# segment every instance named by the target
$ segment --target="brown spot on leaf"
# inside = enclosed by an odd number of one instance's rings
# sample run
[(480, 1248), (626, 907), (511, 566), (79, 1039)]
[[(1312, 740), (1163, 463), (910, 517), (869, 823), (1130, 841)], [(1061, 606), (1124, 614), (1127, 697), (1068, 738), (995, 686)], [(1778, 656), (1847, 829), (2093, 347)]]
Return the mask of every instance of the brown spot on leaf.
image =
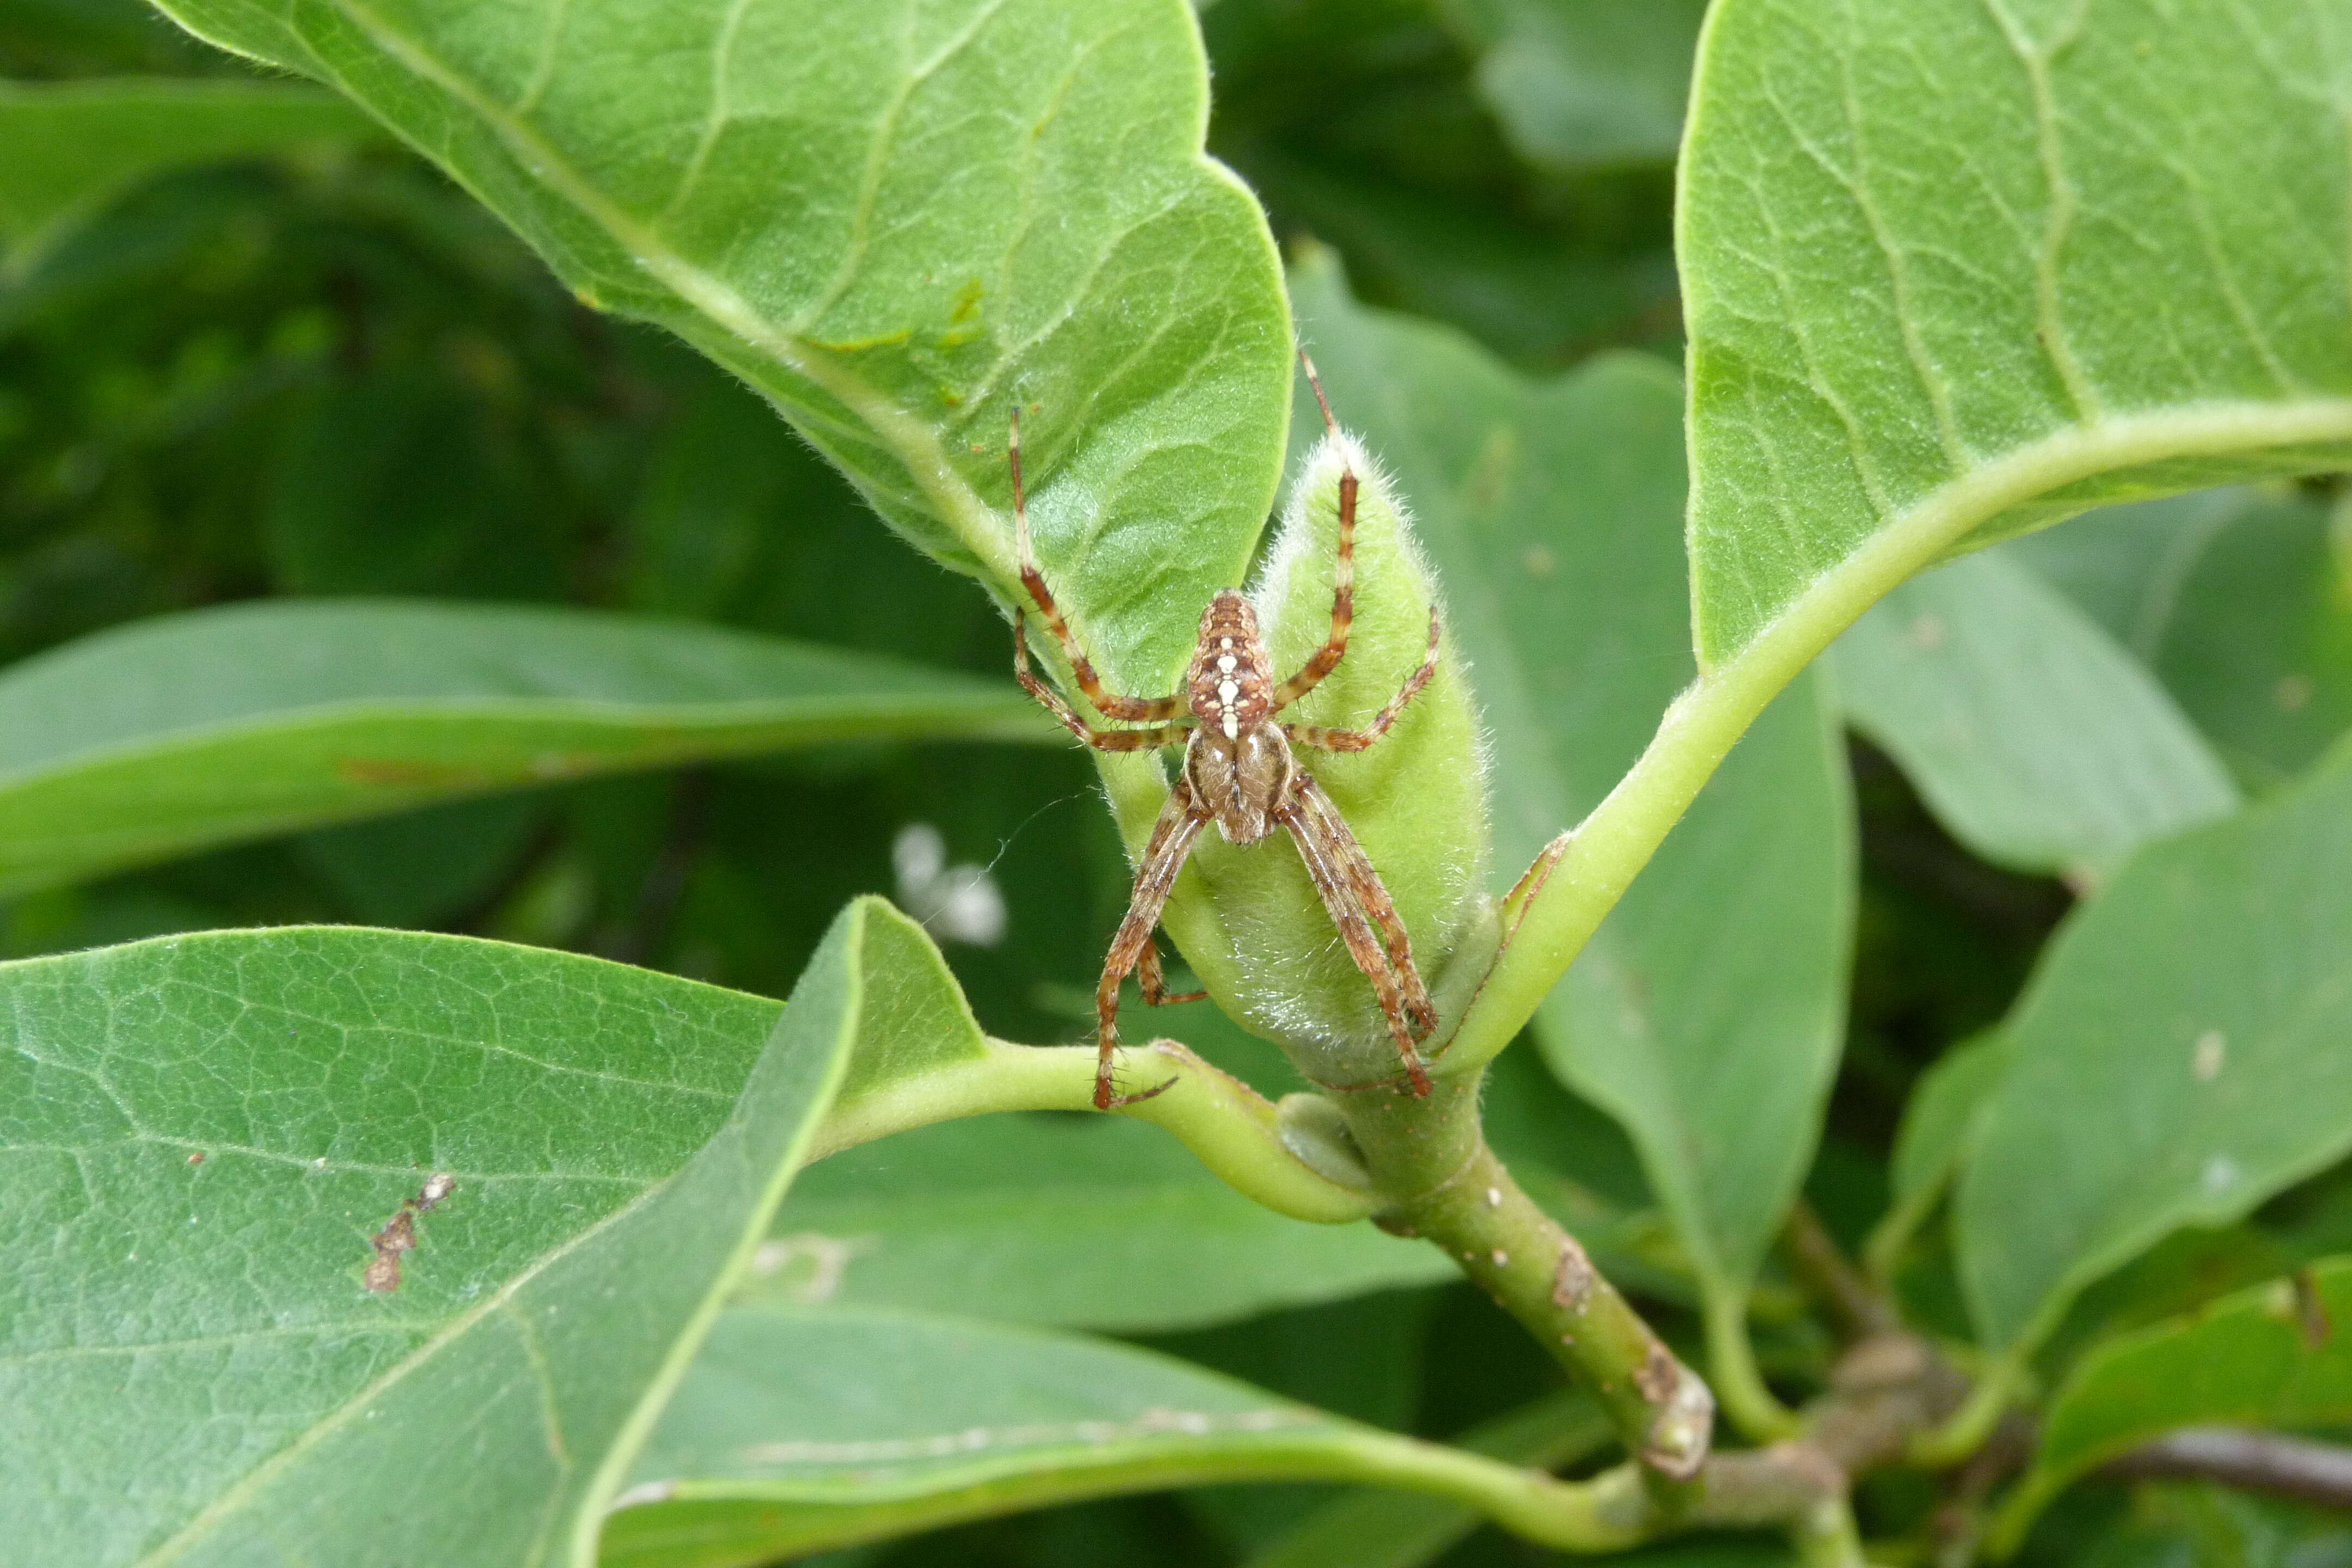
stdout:
[(505, 778), (480, 769), (411, 759), (350, 757), (335, 760), (334, 772), (347, 782), (373, 785), (443, 787), (478, 787), (507, 782)]
[(430, 1211), (454, 1189), (454, 1177), (438, 1172), (429, 1176), (417, 1194), (404, 1201), (384, 1226), (372, 1239), (375, 1256), (365, 1269), (363, 1287), (372, 1293), (387, 1294), (398, 1289), (402, 1278), (401, 1256), (418, 1246), (415, 1216)]
[(206, 1158), (205, 1152), (198, 1151), (189, 1154), (185, 1163), (192, 1166), (201, 1164)]

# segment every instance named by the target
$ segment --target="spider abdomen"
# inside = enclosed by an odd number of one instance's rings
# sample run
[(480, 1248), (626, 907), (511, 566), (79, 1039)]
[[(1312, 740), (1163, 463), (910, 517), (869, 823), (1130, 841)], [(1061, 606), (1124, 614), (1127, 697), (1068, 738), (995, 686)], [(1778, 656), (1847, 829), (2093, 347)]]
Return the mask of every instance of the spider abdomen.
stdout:
[(1235, 845), (1250, 845), (1267, 836), (1279, 825), (1274, 813), (1289, 797), (1295, 763), (1287, 742), (1277, 725), (1262, 720), (1230, 741), (1218, 730), (1204, 727), (1195, 731), (1187, 742), (1184, 763), (1186, 778), (1202, 806), (1213, 817), (1222, 837)]

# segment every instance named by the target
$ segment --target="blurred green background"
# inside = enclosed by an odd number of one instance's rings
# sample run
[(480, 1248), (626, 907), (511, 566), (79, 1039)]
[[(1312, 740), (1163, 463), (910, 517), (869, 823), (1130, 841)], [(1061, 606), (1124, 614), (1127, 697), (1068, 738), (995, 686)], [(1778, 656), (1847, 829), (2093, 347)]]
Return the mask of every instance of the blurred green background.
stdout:
[[(419, 159), (363, 135), (278, 157), (231, 160), (151, 177), (0, 264), (0, 663), (11, 664), (105, 627), (179, 609), (271, 596), (404, 595), (578, 605), (750, 628), (1007, 678), (1007, 631), (979, 592), (899, 544), (759, 400), (693, 352), (575, 302), (499, 223)], [(983, 867), (1004, 914), (936, 927), (985, 1027), (1016, 1040), (1080, 1038), (1103, 945), (1126, 901), (1129, 872), (1086, 758), (1075, 752), (971, 745), (847, 747), (552, 787), (261, 842), (0, 903), (0, 956), (19, 957), (197, 928), (322, 921), (416, 927), (571, 949), (781, 996), (845, 900), (872, 890), (919, 904), (927, 867)], [(1608, 347), (1681, 359), (1672, 239), (1673, 159), (1698, 0), (1218, 0), (1202, 11), (1217, 98), (1210, 145), (1261, 194), (1279, 238), (1332, 246), (1364, 300), (1451, 324), (1527, 371), (1555, 372)], [(2002, 871), (1956, 847), (1886, 757), (1856, 738), (1851, 747), (1865, 863), (1847, 1053), (1809, 1193), (1832, 1229), (1855, 1241), (1885, 1205), (1885, 1160), (1905, 1098), (1940, 1049), (2000, 1017), (2073, 895), (2060, 881)], [(1338, 1412), (1432, 1436), (1452, 1436), (1550, 1384), (1533, 1345), (1465, 1285), (1380, 1294), (1150, 1342)], [(826, 1559), (840, 1563), (1240, 1563), (1314, 1500), (1307, 1489), (1268, 1487), (1052, 1510)], [(2352, 1538), (2288, 1507), (2184, 1488), (2084, 1489), (2035, 1542), (2045, 1561), (2220, 1562), (2196, 1542), (2272, 1541), (2298, 1565), (2352, 1561)], [(0, 79), (248, 75), (131, 0), (0, 0)], [(2324, 1177), (2276, 1205), (2253, 1239), (2176, 1241), (2106, 1290), (2120, 1310), (2147, 1314), (2263, 1275), (2264, 1236), (2345, 1238), (2337, 1181)], [(1496, 1116), (1584, 1128), (1581, 1178), (1624, 1211), (1645, 1206), (1623, 1144), (1599, 1117), (1507, 1058)], [(1773, 1562), (1779, 1547), (1715, 1541), (1639, 1554), (1656, 1564)], [(1532, 1563), (1545, 1554), (1486, 1531), (1443, 1559), (1449, 1564)], [(1771, 1286), (1759, 1302), (1767, 1360), (1815, 1363), (1822, 1346), (1771, 1327)]]

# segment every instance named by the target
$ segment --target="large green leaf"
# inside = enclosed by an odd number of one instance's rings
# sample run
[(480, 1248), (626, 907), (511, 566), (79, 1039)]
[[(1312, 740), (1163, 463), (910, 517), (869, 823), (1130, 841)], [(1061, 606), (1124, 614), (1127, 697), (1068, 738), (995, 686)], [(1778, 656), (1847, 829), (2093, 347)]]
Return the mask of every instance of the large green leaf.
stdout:
[(2000, 546), (2002, 554), (2042, 575), (2102, 626), (2120, 647), (2152, 668), (2183, 577), (2215, 532), (2223, 528), (2254, 491), (2245, 487), (2222, 487), (2096, 509), (2064, 528), (2041, 531)]
[[(1672, 375), (1646, 359), (1613, 358), (1550, 383), (1528, 383), (1453, 333), (1355, 308), (1333, 268), (1317, 264), (1296, 272), (1293, 294), (1341, 417), (1359, 426), (1417, 507), (1419, 531), (1444, 581), (1454, 632), (1477, 675), (1494, 763), (1498, 865), (1514, 872), (1609, 792), (1692, 669), (1683, 619), (1679, 414)], [(1571, 1085), (1624, 1121), (1705, 1281), (1727, 1299), (1744, 1289), (1806, 1166), (1837, 1051), (1851, 917), (1852, 831), (1835, 738), (1817, 687), (1808, 679), (1764, 721), (1539, 1016), (1543, 1049)]]
[(1690, 331), (1692, 611), (1700, 679), (1666, 713), (1636, 769), (1563, 843), (1557, 872), (1526, 910), (1459, 1033), (1486, 1051), (1515, 1034), (1767, 704), (1873, 603), (1929, 563), (2110, 500), (2352, 463), (2352, 260), (2338, 239), (2352, 219), (2347, 162), (2310, 153), (2336, 143), (2352, 87), (2352, 38), (2335, 10), (2174, 0), (1722, 0), (1704, 27), (1678, 185), (1677, 241)]
[(844, 468), (891, 524), (943, 562), (1008, 589), (1013, 581), (1005, 437), (1015, 403), (1023, 409), (1040, 553), (1109, 675), (1136, 686), (1165, 682), (1186, 648), (1199, 605), (1246, 562), (1279, 478), (1290, 347), (1276, 258), (1258, 208), (1202, 151), (1206, 78), (1192, 16), (1181, 0), (1017, 0), (843, 6), (809, 0), (648, 5), (638, 0), (580, 0), (551, 9), (490, 8), (451, 0), (160, 0), (201, 37), (337, 86), (446, 168), (532, 244), (572, 289), (602, 308), (669, 327), (751, 383)]
[(1074, 1499), (1224, 1480), (1311, 1479), (1376, 1481), (1476, 1498), (1476, 1483), (1516, 1491), (1517, 1472), (1346, 1421), (1152, 1352), (1066, 1334), (883, 1310), (740, 1306), (725, 1313), (669, 1405), (604, 1532), (606, 1568), (705, 1568), (770, 1562), (781, 1556)]
[(2298, 776), (2352, 726), (2352, 540), (2340, 502), (2334, 513), (2315, 499), (2247, 496), (2211, 532), (2179, 580), (2153, 662), (2181, 704), (2252, 788), (2270, 788)]
[(2340, 1331), (2352, 1310), (2352, 1259), (2319, 1263), (2305, 1273), (2240, 1292), (2189, 1317), (2176, 1319), (2099, 1346), (2074, 1368), (2045, 1412), (2032, 1468), (2004, 1506), (2000, 1531), (2011, 1541), (2059, 1489), (2099, 1464), (2169, 1430), (2197, 1425), (2324, 1426), (2352, 1419), (2352, 1338)]
[(349, 929), (294, 929), (170, 939), (0, 967), (9, 1027), (0, 1117), (8, 1250), (0, 1461), (13, 1552), (35, 1562), (149, 1564), (592, 1563), (598, 1521), (733, 1275), (751, 1256), (863, 1029), (866, 905), (839, 921), (778, 1022), (777, 1004), (589, 959), (467, 940)]
[(1734, 1320), (1811, 1162), (1843, 1040), (1854, 908), (1855, 833), (1833, 710), (1816, 679), (1793, 685), (1748, 731), (1540, 1012), (1542, 1047), (1564, 1079), (1623, 1121), (1642, 1152), (1651, 1184), (1679, 1231), (1719, 1321)]
[(1752, 647), (1791, 668), (1873, 599), (1938, 556), (2039, 526), (2098, 502), (2352, 461), (2352, 263), (2341, 238), (2352, 218), (2352, 176), (2339, 150), (2352, 87), (2352, 20), (2336, 7), (2223, 0), (1722, 0), (1704, 34), (1683, 165), (1679, 238), (1692, 342), (1694, 611), (1702, 661), (1725, 665)]
[(2247, 789), (2267, 791), (2299, 775), (2352, 725), (2352, 546), (2340, 500), (2273, 486), (2229, 488), (2102, 510), (2071, 525), (2013, 542), (2003, 551), (2057, 585), (2154, 671)]
[(1836, 645), (1839, 691), (1851, 723), (1895, 757), (1953, 837), (1986, 859), (2023, 870), (2103, 875), (2139, 843), (2228, 813), (2238, 804), (2234, 784), (2196, 731), (2148, 673), (2067, 599), (2024, 567), (1997, 554), (1971, 557), (1906, 584), (1874, 605)]
[(2182, 1225), (2222, 1225), (2352, 1148), (2352, 1059), (2340, 1047), (2352, 1017), (2352, 750), (2342, 747), (2305, 783), (2226, 821), (2146, 848), (2061, 931), (2009, 1024), (2006, 1062), (1960, 1184), (1955, 1223), (1961, 1279), (1979, 1332), (1996, 1349), (2031, 1344), (2079, 1289)]
[(310, 89), (273, 82), (126, 79), (52, 83), (0, 82), (0, 142), (9, 152), (0, 169), (0, 260), (20, 269), (73, 225), (142, 178), (163, 171), (225, 159), (380, 141), (381, 131), (342, 101)]
[(834, 741), (960, 735), (1051, 741), (1053, 729), (1016, 689), (890, 661), (714, 628), (572, 610), (390, 602), (268, 603), (194, 613), (112, 630), (25, 662), (0, 675), (0, 890), (58, 881), (216, 843), (578, 775)]
[(1135, 1331), (1188, 1328), (1390, 1287), (1439, 1281), (1454, 1274), (1445, 1257), (1425, 1245), (1395, 1239), (1368, 1225), (1311, 1225), (1274, 1213), (1233, 1191), (1165, 1133), (1122, 1118), (991, 1117), (935, 1125), (830, 1157), (810, 1168), (782, 1211), (748, 1289), (756, 1299), (909, 1308), (1056, 1325)]

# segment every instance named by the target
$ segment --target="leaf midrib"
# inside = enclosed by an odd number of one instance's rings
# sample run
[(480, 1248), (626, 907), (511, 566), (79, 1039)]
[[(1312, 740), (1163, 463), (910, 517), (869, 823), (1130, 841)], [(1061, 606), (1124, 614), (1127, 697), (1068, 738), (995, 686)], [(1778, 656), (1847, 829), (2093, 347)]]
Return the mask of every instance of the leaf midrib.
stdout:
[(563, 697), (435, 697), (330, 700), (276, 710), (102, 743), (0, 775), (0, 792), (8, 792), (111, 763), (142, 762), (229, 742), (261, 741), (352, 725), (430, 721), (522, 721), (685, 732), (766, 728), (870, 718), (895, 723), (954, 720), (962, 734), (971, 727), (1033, 732), (1041, 742), (1056, 742), (1063, 732), (1016, 691), (975, 682), (970, 691), (886, 691), (732, 700), (694, 704), (655, 704)]

